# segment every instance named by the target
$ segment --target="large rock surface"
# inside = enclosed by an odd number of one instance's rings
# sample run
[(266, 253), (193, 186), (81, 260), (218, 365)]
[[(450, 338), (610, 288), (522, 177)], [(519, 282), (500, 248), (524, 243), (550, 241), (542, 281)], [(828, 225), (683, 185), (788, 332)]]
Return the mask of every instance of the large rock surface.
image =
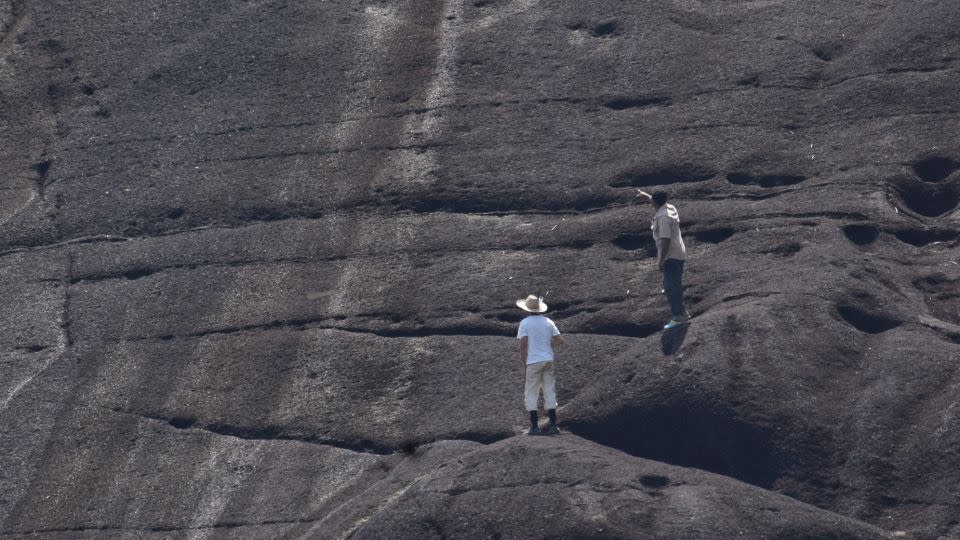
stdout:
[[(877, 538), (960, 539), (960, 93), (960, 4), (935, 0), (579, 2), (553, 0), (239, 1), (0, 0), (0, 481), (0, 535), (7, 537), (428, 537)], [(561, 438), (524, 439), (514, 298), (543, 293), (569, 343), (559, 356)], [(696, 321), (681, 333), (655, 333), (666, 317), (648, 231), (650, 208), (636, 203), (633, 187), (670, 190), (688, 238), (687, 297)]]

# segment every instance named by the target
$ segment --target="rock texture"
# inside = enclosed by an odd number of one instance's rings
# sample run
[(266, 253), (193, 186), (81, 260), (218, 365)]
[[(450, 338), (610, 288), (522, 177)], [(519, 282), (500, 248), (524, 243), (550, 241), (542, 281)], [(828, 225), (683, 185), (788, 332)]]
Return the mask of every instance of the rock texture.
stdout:
[[(934, 0), (577, 2), (543, 0), (237, 1), (0, 0), (0, 363), (0, 535), (11, 538), (394, 537), (884, 538), (960, 539), (960, 259), (960, 96), (960, 5)], [(562, 437), (524, 439), (513, 298), (543, 293), (569, 343), (559, 360)], [(687, 297), (696, 321), (683, 332), (656, 333), (666, 316), (648, 236), (650, 209), (633, 198), (634, 187), (670, 190), (688, 238)]]

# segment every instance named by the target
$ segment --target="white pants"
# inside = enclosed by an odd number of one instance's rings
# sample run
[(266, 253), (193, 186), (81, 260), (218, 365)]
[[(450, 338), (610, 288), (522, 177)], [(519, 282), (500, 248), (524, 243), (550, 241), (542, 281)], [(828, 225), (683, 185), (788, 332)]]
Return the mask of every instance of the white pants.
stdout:
[(554, 361), (547, 361), (527, 365), (526, 370), (525, 393), (525, 403), (527, 411), (537, 411), (538, 396), (542, 386), (544, 398), (544, 408), (548, 410), (557, 408), (557, 404), (555, 384), (554, 365)]

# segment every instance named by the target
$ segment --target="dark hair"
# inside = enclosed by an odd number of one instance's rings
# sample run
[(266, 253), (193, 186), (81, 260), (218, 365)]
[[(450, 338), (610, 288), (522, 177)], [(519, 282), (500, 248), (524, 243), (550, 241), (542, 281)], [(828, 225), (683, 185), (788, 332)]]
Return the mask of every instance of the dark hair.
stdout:
[(652, 200), (659, 206), (661, 206), (667, 202), (668, 198), (668, 194), (664, 191), (658, 191), (652, 194)]

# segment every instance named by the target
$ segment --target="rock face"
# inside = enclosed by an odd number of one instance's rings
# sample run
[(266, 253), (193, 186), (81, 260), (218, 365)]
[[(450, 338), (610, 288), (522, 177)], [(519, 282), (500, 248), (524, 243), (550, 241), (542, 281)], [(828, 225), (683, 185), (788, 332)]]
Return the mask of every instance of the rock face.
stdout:
[[(960, 210), (960, 5), (939, 1), (566, 2), (542, 0), (157, 2), (144, 0), (0, 0), (0, 299), (0, 535), (11, 538), (398, 537), (884, 538), (960, 539)], [(561, 437), (518, 438), (524, 422), (512, 300), (543, 293), (569, 343), (559, 357)], [(695, 323), (680, 332), (656, 333), (667, 316), (647, 227), (652, 211), (634, 198), (634, 188), (669, 190), (688, 241), (686, 294)]]

